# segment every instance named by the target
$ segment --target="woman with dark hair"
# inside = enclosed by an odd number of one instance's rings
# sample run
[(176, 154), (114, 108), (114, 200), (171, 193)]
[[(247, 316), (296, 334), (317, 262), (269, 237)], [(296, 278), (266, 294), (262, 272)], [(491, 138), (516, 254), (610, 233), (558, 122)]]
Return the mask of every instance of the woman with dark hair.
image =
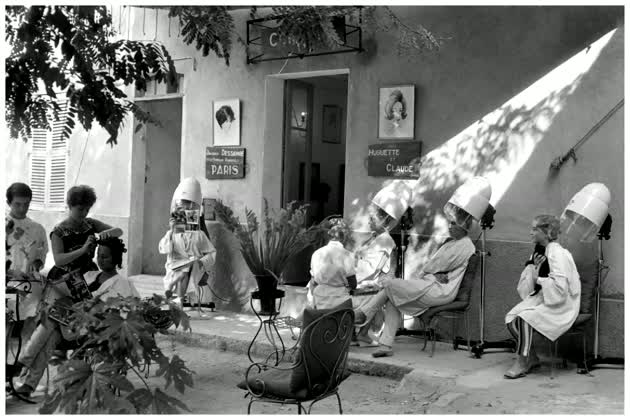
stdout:
[(136, 297), (141, 297), (133, 284), (126, 278), (122, 276), (116, 270), (122, 268), (122, 261), (123, 253), (127, 252), (123, 241), (118, 238), (109, 238), (104, 240), (100, 240), (97, 252), (97, 262), (101, 271), (89, 271), (83, 275), (93, 296), (105, 300), (110, 297), (127, 297), (131, 296)]
[(580, 307), (581, 285), (579, 275), (571, 253), (560, 245), (557, 241), (560, 229), (560, 222), (557, 217), (550, 215), (539, 215), (534, 218), (530, 234), (532, 242), (539, 248), (526, 263), (517, 287), (517, 291), (523, 300), (508, 312), (505, 319), (508, 329), (517, 341), (517, 361), (504, 375), (508, 380), (522, 377), (541, 364), (532, 346), (534, 330), (553, 342), (571, 327), (578, 316)]
[[(218, 109), (215, 114), (215, 117), (220, 128), (226, 130), (231, 126), (231, 124), (235, 119), (235, 115), (232, 109), (229, 105), (224, 105)], [(226, 122), (228, 123), (225, 128), (223, 126)]]
[(50, 234), (51, 244), (55, 265), (48, 274), (48, 278), (53, 280), (58, 279), (68, 272), (78, 269), (83, 273), (98, 269), (93, 261), (96, 244), (96, 234), (98, 233), (101, 240), (111, 237), (119, 237), (124, 232), (119, 228), (114, 228), (98, 220), (87, 217), (90, 209), (95, 203), (97, 198), (93, 188), (85, 185), (71, 187), (67, 192), (66, 203), (68, 207), (68, 217), (54, 227)]
[(407, 115), (407, 104), (405, 98), (400, 90), (396, 89), (390, 95), (384, 109), (386, 119), (392, 121), (392, 124), (396, 127), (400, 126), (400, 120), (406, 119)]

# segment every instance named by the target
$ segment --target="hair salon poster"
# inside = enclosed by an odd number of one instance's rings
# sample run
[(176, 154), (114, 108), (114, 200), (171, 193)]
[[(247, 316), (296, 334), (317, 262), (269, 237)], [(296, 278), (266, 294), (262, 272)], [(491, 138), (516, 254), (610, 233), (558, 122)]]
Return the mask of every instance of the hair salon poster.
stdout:
[(367, 164), (369, 176), (380, 177), (385, 177), (401, 179), (416, 179), (419, 177), (421, 148), (421, 143), (416, 141), (411, 142), (392, 142), (384, 144), (375, 144), (369, 145), (368, 150)]
[(206, 179), (239, 179), (245, 177), (245, 148), (225, 147), (206, 147)]

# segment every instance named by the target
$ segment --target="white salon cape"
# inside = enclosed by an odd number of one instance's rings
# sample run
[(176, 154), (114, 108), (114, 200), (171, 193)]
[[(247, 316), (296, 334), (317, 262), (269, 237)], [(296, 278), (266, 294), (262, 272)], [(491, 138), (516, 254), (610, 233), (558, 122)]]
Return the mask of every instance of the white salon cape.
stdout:
[[(391, 265), (391, 258), (396, 248), (396, 244), (388, 232), (385, 231), (363, 245), (356, 251), (357, 257), (356, 267), (357, 289), (369, 286), (380, 285), (382, 280), (386, 276), (393, 276), (395, 271), (396, 267)], [(369, 303), (374, 295), (360, 295), (352, 297), (354, 310), (363, 310)], [(382, 327), (384, 319), (383, 314), (379, 310), (373, 319), (371, 326), (372, 330), (379, 331)], [(381, 261), (385, 258), (385, 262), (380, 268)]]
[[(431, 307), (442, 305), (452, 302), (455, 298), (464, 275), (469, 259), (475, 252), (475, 246), (469, 237), (466, 236), (460, 239), (453, 239), (446, 242), (437, 250), (420, 271), (411, 275), (409, 279), (387, 278), (383, 281), (384, 287), (390, 301), (402, 312), (411, 315), (420, 315)], [(446, 273), (448, 279), (444, 282), (439, 282), (434, 274)]]
[(347, 278), (355, 274), (355, 260), (354, 253), (345, 249), (341, 242), (332, 240), (326, 245), (320, 248), (314, 252), (311, 258), (310, 272), (312, 277), (307, 286), (308, 290), (307, 298), (309, 305), (317, 309), (331, 309), (341, 304), (350, 298)]
[[(116, 275), (108, 279), (100, 285), (100, 287), (92, 294), (95, 298), (97, 297), (104, 301), (111, 297), (136, 297), (140, 298), (140, 294), (132, 283), (125, 277), (117, 273)], [(97, 277), (101, 272), (99, 271), (90, 271), (83, 274), (87, 284), (89, 285), (96, 281)]]
[[(546, 247), (545, 253), (549, 266), (550, 272), (548, 277), (538, 277), (533, 265), (526, 266), (522, 273), (517, 290), (523, 301), (510, 310), (505, 318), (505, 322), (509, 323), (519, 316), (536, 330), (550, 340), (554, 341), (568, 330), (573, 324), (578, 316), (580, 307), (581, 285), (579, 275), (572, 254), (556, 242), (550, 242)], [(543, 287), (534, 297), (530, 295), (534, 290), (536, 282)]]

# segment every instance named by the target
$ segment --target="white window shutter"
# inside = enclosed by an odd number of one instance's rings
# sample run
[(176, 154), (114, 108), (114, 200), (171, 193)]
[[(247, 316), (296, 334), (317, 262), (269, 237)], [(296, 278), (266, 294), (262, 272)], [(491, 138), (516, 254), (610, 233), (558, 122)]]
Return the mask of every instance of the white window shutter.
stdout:
[(46, 198), (46, 164), (47, 158), (45, 154), (42, 155), (33, 153), (31, 157), (30, 186), (33, 193), (32, 203), (41, 206), (45, 206)]

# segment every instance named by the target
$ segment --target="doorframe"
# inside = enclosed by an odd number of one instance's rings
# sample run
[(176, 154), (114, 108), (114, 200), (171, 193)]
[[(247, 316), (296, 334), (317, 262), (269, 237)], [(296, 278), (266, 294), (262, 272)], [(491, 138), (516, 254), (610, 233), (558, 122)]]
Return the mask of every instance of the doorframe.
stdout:
[[(140, 122), (132, 116), (132, 129), (130, 138), (131, 148), (130, 171), (131, 175), (130, 182), (130, 212), (128, 228), (128, 245), (127, 276), (142, 274), (143, 258), (143, 243), (144, 227), (142, 222), (144, 214), (145, 174), (147, 147), (146, 138), (146, 123), (142, 126), (143, 133), (141, 137), (137, 137), (135, 128)], [(170, 94), (148, 97), (134, 98), (134, 101), (143, 103), (170, 100), (181, 100), (182, 114), (180, 142), (180, 178), (178, 182), (182, 179), (184, 142), (186, 130), (186, 103), (184, 94)], [(135, 141), (136, 137), (139, 141)]]
[[(264, 110), (265, 124), (263, 132), (263, 148), (261, 185), (260, 183), (261, 198), (259, 211), (261, 215), (265, 198), (267, 198), (269, 205), (274, 208), (280, 208), (283, 200), (283, 190), (282, 192), (284, 163), (278, 168), (277, 162), (278, 156), (282, 157), (285, 125), (284, 119), (285, 111), (285, 91), (286, 87), (284, 81), (288, 79), (298, 79), (336, 75), (348, 75), (348, 88), (350, 84), (350, 68), (345, 68), (287, 73), (278, 73), (266, 75), (264, 81)], [(348, 138), (348, 125), (346, 121), (346, 143)], [(348, 153), (347, 146), (345, 159), (347, 167)], [(282, 108), (282, 112), (277, 111)]]

